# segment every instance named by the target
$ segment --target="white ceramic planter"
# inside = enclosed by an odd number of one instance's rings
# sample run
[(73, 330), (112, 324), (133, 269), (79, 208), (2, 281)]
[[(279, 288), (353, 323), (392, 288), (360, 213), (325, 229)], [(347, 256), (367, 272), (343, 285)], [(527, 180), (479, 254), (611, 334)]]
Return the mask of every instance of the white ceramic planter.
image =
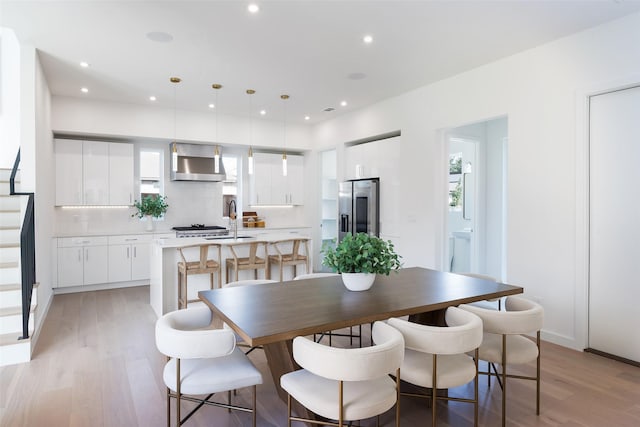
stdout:
[(371, 287), (374, 282), (376, 277), (375, 273), (341, 273), (342, 280), (346, 288), (352, 291), (362, 291), (367, 290)]
[(154, 226), (153, 217), (150, 215), (146, 215), (146, 230), (147, 232), (151, 232), (154, 231)]

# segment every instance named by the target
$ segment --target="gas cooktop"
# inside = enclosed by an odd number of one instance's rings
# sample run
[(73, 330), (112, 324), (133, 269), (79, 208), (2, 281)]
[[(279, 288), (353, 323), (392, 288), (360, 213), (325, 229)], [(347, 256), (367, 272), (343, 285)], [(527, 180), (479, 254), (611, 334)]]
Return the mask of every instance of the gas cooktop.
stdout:
[(221, 226), (210, 226), (202, 224), (193, 224), (189, 226), (185, 226), (173, 227), (173, 230), (180, 231), (202, 230), (226, 230), (226, 228)]
[(229, 234), (229, 231), (225, 227), (219, 226), (210, 226), (202, 224), (193, 224), (190, 226), (184, 226), (172, 227), (176, 232), (176, 237), (203, 237), (224, 236)]

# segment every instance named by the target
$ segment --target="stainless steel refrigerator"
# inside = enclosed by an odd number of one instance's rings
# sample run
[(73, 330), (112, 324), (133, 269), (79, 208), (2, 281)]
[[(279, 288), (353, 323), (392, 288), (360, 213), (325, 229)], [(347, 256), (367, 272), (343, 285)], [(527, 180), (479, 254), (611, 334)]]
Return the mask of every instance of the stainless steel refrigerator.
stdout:
[(351, 180), (340, 183), (339, 188), (339, 227), (338, 240), (340, 241), (348, 234), (354, 234), (362, 232), (377, 236), (379, 237), (379, 178), (365, 179)]

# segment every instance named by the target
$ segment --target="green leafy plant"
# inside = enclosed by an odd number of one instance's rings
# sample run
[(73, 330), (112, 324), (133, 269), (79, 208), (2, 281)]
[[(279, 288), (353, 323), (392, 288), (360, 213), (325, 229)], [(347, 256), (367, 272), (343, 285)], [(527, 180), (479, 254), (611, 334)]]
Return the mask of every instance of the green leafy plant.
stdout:
[(400, 256), (395, 252), (393, 244), (380, 238), (364, 233), (359, 233), (354, 236), (348, 234), (335, 248), (329, 245), (324, 246), (322, 252), (324, 254), (323, 265), (331, 268), (334, 272), (347, 273), (372, 273), (389, 275), (390, 271), (399, 269), (401, 267)]
[(137, 212), (131, 215), (132, 217), (137, 216), (140, 218), (149, 215), (156, 218), (160, 217), (166, 212), (169, 205), (166, 202), (166, 196), (159, 196), (147, 195), (140, 200), (142, 201), (135, 201), (134, 206), (137, 210)]

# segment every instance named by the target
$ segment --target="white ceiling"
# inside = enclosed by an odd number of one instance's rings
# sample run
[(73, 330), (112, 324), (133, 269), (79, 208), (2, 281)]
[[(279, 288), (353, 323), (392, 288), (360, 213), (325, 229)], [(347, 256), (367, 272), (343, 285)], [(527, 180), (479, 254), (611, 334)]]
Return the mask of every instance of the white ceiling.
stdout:
[[(0, 26), (13, 28), (21, 41), (31, 43), (40, 51), (40, 57), (52, 94), (109, 101), (150, 105), (149, 95), (159, 98), (153, 105), (207, 112), (216, 95), (210, 84), (219, 83), (224, 86), (218, 93), (219, 113), (247, 115), (251, 108), (247, 88), (257, 90), (251, 99), (253, 114), (262, 109), (268, 110), (265, 118), (281, 120), (286, 107), (287, 121), (303, 123), (305, 114), (315, 123), (588, 28), (640, 10), (639, 0), (501, 1), (274, 1), (257, 1), (261, 11), (253, 16), (247, 10), (248, 0), (224, 1), (12, 1), (0, 0)], [(169, 43), (153, 42), (146, 35), (151, 32), (163, 32), (174, 36)], [(361, 39), (366, 33), (374, 36), (373, 44), (365, 45)], [(179, 76), (184, 81), (177, 86), (169, 82), (170, 76)], [(279, 95), (284, 93), (291, 95), (285, 106)], [(79, 67), (81, 60), (91, 64), (87, 69)], [(88, 87), (89, 93), (81, 94), (80, 87)], [(322, 112), (327, 107), (335, 107), (335, 112)], [(339, 106), (342, 100), (349, 102), (346, 107)]]

